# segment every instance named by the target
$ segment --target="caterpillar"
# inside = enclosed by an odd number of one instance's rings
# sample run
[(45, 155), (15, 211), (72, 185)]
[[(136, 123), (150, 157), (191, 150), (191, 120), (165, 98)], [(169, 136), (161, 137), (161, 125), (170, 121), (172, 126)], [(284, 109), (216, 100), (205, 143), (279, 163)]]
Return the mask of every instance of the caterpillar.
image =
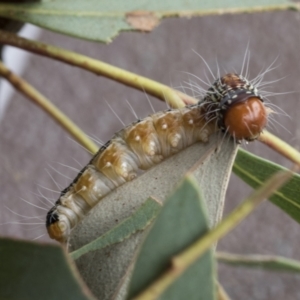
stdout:
[(115, 134), (112, 139), (102, 146), (92, 159), (79, 173), (72, 183), (62, 191), (59, 198), (47, 214), (46, 219), (46, 226), (48, 233), (51, 238), (63, 243), (67, 242), (70, 232), (87, 213), (104, 197), (114, 189), (123, 184), (134, 179), (140, 170), (147, 170), (172, 155), (197, 142), (207, 142), (211, 134), (217, 131), (227, 133), (239, 143), (244, 140), (249, 141), (255, 140), (266, 126), (269, 113), (264, 104), (264, 100), (254, 83), (257, 79), (251, 82), (241, 75), (233, 73), (228, 73), (213, 82), (202, 99), (196, 104), (179, 109), (170, 109), (152, 114), (142, 120), (138, 120)]

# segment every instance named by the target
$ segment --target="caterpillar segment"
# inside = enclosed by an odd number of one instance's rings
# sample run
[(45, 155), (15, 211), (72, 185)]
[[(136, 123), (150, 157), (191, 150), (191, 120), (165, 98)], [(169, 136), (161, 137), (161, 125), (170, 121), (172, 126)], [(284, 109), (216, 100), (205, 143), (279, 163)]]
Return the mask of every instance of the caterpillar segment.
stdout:
[(252, 141), (256, 139), (266, 125), (268, 116), (261, 96), (253, 85), (241, 75), (229, 73), (215, 81), (209, 89), (205, 97), (196, 104), (180, 109), (171, 109), (153, 114), (126, 127), (114, 135), (112, 139), (105, 144), (92, 159), (88, 165), (82, 169), (75, 179), (61, 194), (56, 203), (47, 214), (46, 221), (46, 226), (50, 237), (62, 243), (67, 242), (70, 232), (78, 223), (100, 200), (117, 187), (135, 178), (141, 170), (147, 170), (172, 155), (197, 142), (207, 142), (210, 135), (218, 130), (229, 133), (238, 142), (242, 140)]

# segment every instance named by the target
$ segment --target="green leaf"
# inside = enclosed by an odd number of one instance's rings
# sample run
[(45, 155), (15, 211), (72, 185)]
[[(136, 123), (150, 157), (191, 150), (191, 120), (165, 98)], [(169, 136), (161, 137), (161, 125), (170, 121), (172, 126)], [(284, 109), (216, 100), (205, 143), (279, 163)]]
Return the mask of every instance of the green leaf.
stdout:
[[(136, 263), (131, 282), (129, 292), (129, 298), (137, 295), (169, 268), (173, 256), (180, 252), (203, 235), (209, 230), (208, 219), (203, 201), (194, 179), (190, 177), (186, 178), (167, 200), (161, 212), (158, 216), (148, 236), (143, 244)], [(193, 265), (184, 272), (158, 299), (207, 299), (205, 300), (214, 299), (215, 284), (214, 283), (214, 265), (212, 257), (212, 251), (209, 250)]]
[(79, 279), (77, 273), (72, 265), (69, 264), (68, 259), (62, 248), (54, 245), (39, 244), (2, 238), (0, 242), (0, 299), (19, 300), (32, 300), (36, 299), (51, 300), (55, 299), (58, 300), (72, 299), (73, 300), (94, 299), (87, 289)]
[(279, 256), (271, 255), (241, 255), (222, 252), (217, 252), (216, 257), (219, 262), (235, 266), (241, 266), (258, 268), (267, 270), (276, 271), (280, 271), (293, 272), (300, 273), (300, 261), (294, 260)]
[(134, 213), (130, 217), (126, 219), (118, 225), (97, 239), (73, 252), (70, 254), (73, 259), (76, 259), (85, 254), (92, 251), (98, 250), (122, 241), (129, 237), (138, 231), (144, 230), (153, 220), (157, 215), (161, 208), (161, 204), (154, 200), (150, 198)]
[(252, 0), (243, 1), (225, 0), (205, 1), (191, 0), (141, 1), (137, 0), (119, 1), (101, 0), (103, 1), (93, 0), (67, 0), (53, 1), (43, 0), (36, 3), (15, 5), (0, 4), (0, 15), (6, 17), (8, 16), (13, 19), (34, 24), (51, 30), (85, 39), (106, 42), (110, 42), (120, 31), (131, 30), (151, 31), (159, 22), (161, 18), (179, 16), (184, 16), (188, 17), (201, 15), (239, 12), (246, 12), (279, 9), (286, 9), (292, 7), (297, 7), (295, 3), (292, 3), (286, 0)]
[[(288, 170), (281, 166), (251, 154), (244, 150), (240, 149), (236, 158), (233, 168), (234, 173), (247, 183), (252, 187), (256, 189), (262, 185), (266, 179), (267, 179), (272, 175), (280, 170)], [(300, 223), (300, 176), (296, 173), (289, 182), (283, 186), (280, 190), (275, 192), (269, 199), (272, 203), (276, 205), (298, 222)]]

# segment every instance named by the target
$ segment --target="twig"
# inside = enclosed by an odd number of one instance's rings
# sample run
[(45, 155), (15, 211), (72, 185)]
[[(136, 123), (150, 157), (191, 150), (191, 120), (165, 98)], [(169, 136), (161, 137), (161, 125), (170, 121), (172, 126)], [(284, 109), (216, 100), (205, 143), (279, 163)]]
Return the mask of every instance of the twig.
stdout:
[(36, 89), (23, 79), (19, 77), (10, 70), (0, 61), (0, 75), (8, 80), (11, 84), (31, 101), (42, 108), (45, 111), (60, 125), (68, 132), (82, 145), (89, 151), (93, 153), (96, 153), (99, 147), (87, 137), (84, 132), (44, 96), (36, 90)]
[(217, 283), (217, 299), (220, 300), (230, 300), (229, 296), (228, 295), (221, 284), (218, 281)]
[(12, 33), (0, 30), (0, 43), (1, 43), (17, 47), (43, 56), (49, 57), (86, 70), (106, 77), (145, 92), (167, 102), (172, 107), (177, 108), (182, 107), (188, 104), (192, 104), (197, 102), (197, 100), (181, 92), (155, 81), (124, 70), (100, 61), (77, 53), (50, 45), (20, 37)]
[(265, 144), (274, 150), (282, 155), (300, 166), (300, 153), (295, 149), (288, 144), (272, 134), (267, 131), (263, 131), (265, 132), (261, 133), (258, 139), (261, 142)]
[[(13, 46), (41, 55), (61, 61), (71, 65), (79, 67), (96, 74), (104, 76), (147, 93), (169, 103), (170, 106), (175, 107), (182, 107), (188, 104), (193, 104), (197, 102), (196, 99), (155, 81), (121, 69), (80, 54), (43, 43), (22, 38), (13, 33), (0, 30), (0, 43), (1, 43)], [(265, 131), (264, 131), (258, 139), (276, 151), (280, 153), (292, 161), (300, 165), (300, 153), (296, 150), (275, 136)]]
[(257, 254), (245, 255), (235, 254), (223, 252), (217, 252), (216, 255), (218, 262), (224, 263), (236, 266), (240, 266), (258, 268), (266, 270), (277, 271), (295, 272), (298, 273), (300, 272), (300, 261), (279, 256), (271, 255), (261, 255)]

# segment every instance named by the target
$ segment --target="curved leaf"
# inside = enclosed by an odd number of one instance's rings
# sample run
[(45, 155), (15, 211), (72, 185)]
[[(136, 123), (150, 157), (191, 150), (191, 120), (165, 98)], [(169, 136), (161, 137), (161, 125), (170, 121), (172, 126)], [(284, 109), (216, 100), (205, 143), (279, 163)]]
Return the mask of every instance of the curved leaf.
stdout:
[[(281, 166), (267, 160), (263, 159), (248, 152), (244, 150), (240, 149), (237, 155), (233, 168), (233, 172), (252, 187), (257, 188), (261, 186), (265, 180), (280, 170), (288, 170)], [(291, 180), (280, 189), (281, 190), (275, 192), (269, 199), (272, 203), (276, 205), (298, 222), (300, 223), (300, 177), (298, 174), (294, 174)]]
[[(161, 212), (158, 216), (145, 241), (139, 254), (133, 274), (128, 296), (130, 298), (136, 296), (163, 273), (170, 268), (175, 272), (172, 268), (171, 261), (173, 256), (180, 252), (204, 234), (209, 230), (207, 213), (199, 190), (195, 181), (192, 177), (186, 177), (180, 185), (167, 200)], [(208, 250), (206, 253), (176, 279), (159, 297), (159, 299), (207, 299), (215, 299), (214, 264), (212, 257), (212, 250)], [(154, 290), (153, 299), (158, 297)]]
[[(165, 270), (160, 269), (164, 266), (162, 262), (159, 262), (154, 270), (157, 273), (157, 269), (163, 274), (156, 274), (159, 278), (147, 278), (152, 284), (147, 283), (147, 288), (141, 287), (142, 291), (136, 291), (139, 293), (135, 300), (165, 298), (163, 299), (173, 299), (180, 295), (181, 291), (177, 290), (178, 283), (191, 269), (195, 268), (195, 266), (207, 251), (212, 248), (215, 242), (226, 234), (252, 212), (254, 208), (283, 184), (291, 178), (292, 171), (281, 171), (272, 176), (261, 188), (254, 192), (228, 216), (213, 229), (205, 233), (198, 239), (181, 252), (172, 254), (172, 264)], [(138, 267), (141, 255), (145, 264), (147, 264), (149, 257), (153, 256), (152, 250), (155, 246), (156, 241), (159, 241), (160, 231), (164, 233), (164, 227), (168, 228), (168, 224), (163, 224), (159, 230), (156, 230), (156, 238), (153, 238), (151, 243), (147, 243), (149, 238), (148, 236), (146, 240), (146, 245), (143, 246), (140, 257), (138, 259), (137, 263)], [(150, 235), (154, 230), (161, 219), (160, 216), (164, 213), (163, 209), (152, 229)], [(187, 289), (190, 293), (188, 282), (187, 280), (180, 290)], [(201, 292), (195, 293), (190, 295), (191, 298), (202, 296)], [(140, 271), (151, 269), (151, 266), (142, 266)], [(143, 279), (143, 274), (138, 274), (137, 279), (138, 283), (142, 277)], [(160, 248), (156, 252), (160, 254), (165, 252)], [(191, 212), (190, 214), (192, 222), (196, 222)], [(178, 299), (182, 299), (185, 297), (183, 293)], [(168, 209), (169, 202), (165, 205)], [(143, 256), (143, 250), (147, 255)], [(185, 198), (182, 194), (181, 199)], [(171, 294), (168, 292), (171, 288)], [(164, 298), (166, 293), (168, 297)], [(205, 299), (210, 296), (207, 296), (202, 299)], [(133, 276), (133, 281), (135, 275), (136, 271)], [(180, 231), (183, 229), (180, 226)], [(193, 289), (197, 288), (194, 285)], [(150, 248), (151, 254), (149, 253)]]
[(51, 30), (85, 39), (106, 42), (110, 42), (120, 31), (129, 30), (151, 31), (158, 24), (160, 19), (165, 17), (184, 16), (189, 17), (198, 15), (217, 14), (229, 12), (246, 12), (279, 9), (285, 9), (298, 6), (286, 0), (267, 0), (245, 1), (228, 1), (224, 0), (206, 1), (191, 0), (163, 1), (146, 1), (132, 0), (126, 1), (70, 0), (51, 1), (43, 0), (36, 3), (30, 4), (14, 5), (0, 4), (0, 15), (6, 17), (8, 16), (13, 19), (34, 24)]
[[(221, 219), (225, 194), (231, 170), (237, 147), (233, 142), (223, 143), (221, 149), (217, 150), (221, 141), (217, 134), (210, 137), (209, 143), (204, 144), (198, 143), (170, 157), (130, 182), (126, 183), (113, 191), (98, 204), (91, 211), (72, 232), (70, 242), (72, 250), (76, 250), (95, 240), (116, 226), (131, 215), (150, 196), (164, 200), (182, 179), (188, 170), (194, 175), (206, 201), (210, 226), (215, 226)], [(144, 231), (138, 231), (122, 242), (88, 253), (75, 261), (81, 275), (93, 293), (100, 299), (123, 299), (130, 276), (134, 257), (139, 245), (144, 237)]]

